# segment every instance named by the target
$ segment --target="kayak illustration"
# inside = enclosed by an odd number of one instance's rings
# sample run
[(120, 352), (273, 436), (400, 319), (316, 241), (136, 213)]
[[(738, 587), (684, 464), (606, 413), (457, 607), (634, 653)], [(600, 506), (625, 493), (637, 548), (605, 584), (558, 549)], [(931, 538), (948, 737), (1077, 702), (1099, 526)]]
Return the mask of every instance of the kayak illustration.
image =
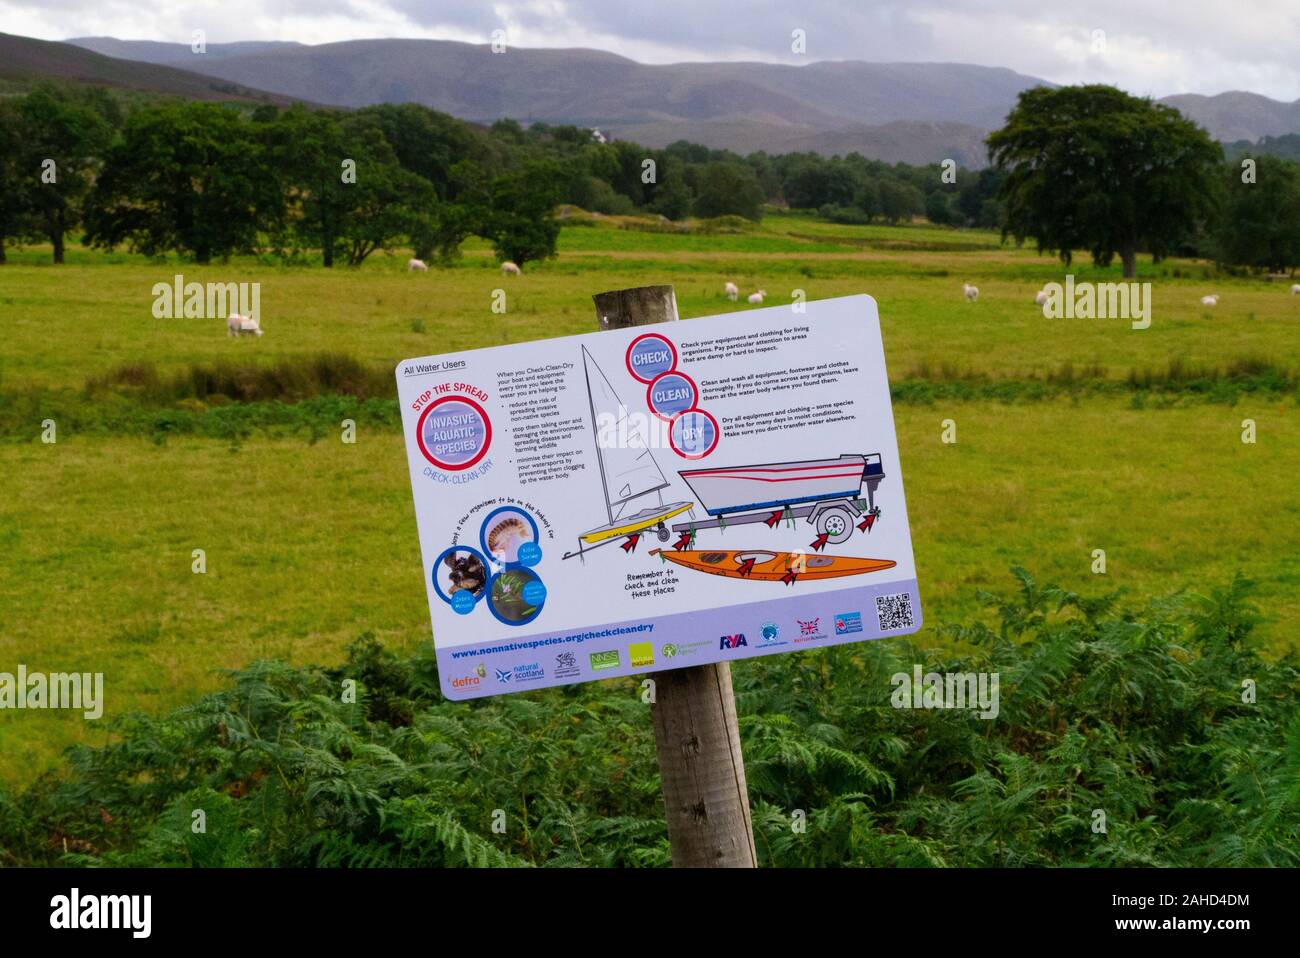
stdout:
[(823, 579), (863, 574), (893, 568), (897, 562), (890, 560), (798, 553), (757, 549), (743, 550), (691, 550), (677, 551), (653, 549), (650, 554), (690, 569), (721, 576), (766, 581), (781, 581), (788, 584), (798, 579)]

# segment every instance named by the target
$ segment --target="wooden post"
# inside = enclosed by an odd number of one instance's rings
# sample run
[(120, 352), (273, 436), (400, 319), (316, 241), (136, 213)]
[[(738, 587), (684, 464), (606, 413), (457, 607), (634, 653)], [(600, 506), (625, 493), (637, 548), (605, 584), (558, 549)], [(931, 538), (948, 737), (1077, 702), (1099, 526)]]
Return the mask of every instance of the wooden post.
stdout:
[[(673, 863), (675, 867), (756, 867), (756, 854), (729, 662), (712, 664), (654, 673), (655, 699), (651, 707)], [(675, 294), (671, 284), (602, 292), (593, 296), (601, 331), (678, 320)]]

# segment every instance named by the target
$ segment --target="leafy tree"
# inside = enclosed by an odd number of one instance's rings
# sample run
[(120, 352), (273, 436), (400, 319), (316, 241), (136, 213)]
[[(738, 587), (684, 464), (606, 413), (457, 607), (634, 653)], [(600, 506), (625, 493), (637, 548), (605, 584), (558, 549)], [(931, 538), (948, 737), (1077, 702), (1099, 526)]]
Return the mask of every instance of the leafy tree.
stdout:
[(953, 215), (948, 195), (943, 190), (934, 190), (925, 198), (925, 216), (932, 224), (947, 225), (951, 223)]
[(695, 214), (702, 217), (715, 217), (725, 215), (738, 215), (754, 221), (761, 219), (763, 192), (753, 171), (737, 162), (716, 161), (708, 164), (699, 176), (696, 189)]
[(880, 181), (879, 190), (881, 212), (886, 221), (893, 225), (916, 216), (924, 212), (924, 196), (918, 188), (908, 183), (890, 179)]
[(662, 177), (656, 188), (654, 209), (669, 220), (678, 221), (685, 219), (690, 213), (694, 198), (685, 178), (681, 165), (675, 161), (669, 160), (661, 167)]
[(1255, 182), (1243, 182), (1241, 164), (1229, 164), (1226, 169), (1223, 207), (1218, 218), (1217, 241), (1217, 257), (1220, 262), (1266, 269), (1276, 272), (1292, 270), (1300, 263), (1300, 164), (1267, 155), (1255, 157)]
[(358, 266), (372, 253), (390, 248), (403, 238), (427, 236), (433, 232), (438, 205), (436, 191), (428, 181), (403, 169), (395, 163), (358, 163), (358, 182), (348, 187), (346, 208), (340, 223), (340, 236), (348, 265)]
[(406, 170), (421, 176), (433, 185), (440, 199), (448, 199), (451, 186), (452, 168), (460, 161), (487, 162), (491, 149), (485, 138), (476, 127), (414, 103), (382, 104), (357, 110), (349, 120), (353, 130), (376, 128), (392, 151), (393, 158)]
[(1145, 248), (1158, 258), (1166, 255), (1212, 209), (1215, 176), (1222, 160), (1221, 150), (1204, 131), (1172, 109), (1100, 84), (1052, 89), (1038, 87), (1022, 92), (1004, 127), (986, 139), (995, 165), (1009, 173), (1000, 194), (1006, 205), (1004, 236), (1011, 233), (1019, 243), (1032, 236), (1040, 250), (1056, 251), (1067, 265), (1075, 249), (1089, 249), (1096, 264), (1106, 266), (1118, 254), (1126, 279), (1135, 276), (1137, 251)]
[(784, 197), (792, 208), (813, 209), (826, 205), (845, 206), (852, 204), (858, 182), (852, 172), (844, 165), (814, 155), (808, 157), (792, 169), (783, 184)]
[(867, 180), (862, 182), (854, 192), (853, 205), (859, 210), (868, 221), (873, 217), (881, 213), (881, 202), (879, 186), (876, 182)]
[(64, 262), (66, 234), (80, 222), (83, 203), (93, 180), (99, 158), (112, 138), (111, 126), (97, 108), (105, 105), (96, 97), (43, 84), (17, 101), (11, 118), (14, 142), (11, 148), (16, 207), (21, 210), (21, 233), (30, 238), (50, 241), (55, 264)]
[(18, 238), (22, 232), (22, 218), (25, 206), (25, 193), (21, 185), (22, 172), (18, 156), (21, 139), (21, 117), (16, 99), (0, 98), (0, 265), (7, 262), (6, 241), (11, 238)]
[[(271, 169), (278, 172), (282, 191), (292, 216), (295, 235), (309, 245), (321, 249), (324, 266), (329, 269), (344, 251), (344, 222), (352, 207), (355, 184), (344, 181), (344, 162), (364, 159), (353, 155), (337, 117), (326, 111), (310, 111), (295, 105), (276, 118), (269, 131)], [(363, 169), (357, 172), (358, 179), (370, 172)]]
[(86, 217), (86, 242), (107, 248), (125, 242), (134, 250), (153, 256), (172, 249), (193, 256), (200, 264), (254, 247), (260, 222), (277, 219), (281, 198), (276, 177), (268, 173), (264, 147), (253, 138), (251, 126), (233, 109), (210, 103), (189, 102), (143, 108), (129, 116), (120, 139), (107, 152), (102, 173), (90, 197)]
[(531, 160), (519, 170), (492, 179), (490, 190), (490, 202), (483, 227), (484, 234), (493, 244), (499, 258), (521, 264), (554, 256), (561, 227), (553, 212), (561, 197), (560, 191), (563, 175), (558, 164), (549, 160)]

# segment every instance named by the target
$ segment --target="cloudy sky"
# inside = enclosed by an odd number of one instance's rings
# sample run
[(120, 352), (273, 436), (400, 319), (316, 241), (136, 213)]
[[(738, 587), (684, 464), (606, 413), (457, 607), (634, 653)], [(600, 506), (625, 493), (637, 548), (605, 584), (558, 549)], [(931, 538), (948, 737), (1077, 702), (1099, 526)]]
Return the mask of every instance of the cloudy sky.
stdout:
[[(136, 0), (0, 0), (0, 31), (55, 40), (93, 34), (188, 43), (193, 29), (204, 29), (209, 42), (270, 39), (315, 43), (374, 37), (419, 37), (488, 42), (494, 30), (504, 30), (507, 44), (528, 47), (582, 46), (609, 50), (645, 62), (724, 59), (798, 63), (816, 59), (961, 62), (1001, 66), (1060, 83), (1110, 82), (1143, 96), (1244, 89), (1289, 101), (1300, 98), (1300, 1), (1256, 0), (1250, 3), (1202, 0), (1070, 0), (766, 0), (500, 0), (174, 0), (153, 4)], [(794, 30), (805, 31), (806, 55), (790, 52)]]

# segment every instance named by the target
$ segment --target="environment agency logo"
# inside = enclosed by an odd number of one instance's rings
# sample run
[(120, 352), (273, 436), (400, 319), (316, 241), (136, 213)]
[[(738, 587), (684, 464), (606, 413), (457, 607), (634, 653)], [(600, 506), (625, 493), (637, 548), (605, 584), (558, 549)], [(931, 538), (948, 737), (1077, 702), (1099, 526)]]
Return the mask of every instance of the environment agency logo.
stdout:
[(619, 667), (620, 663), (620, 658), (618, 649), (590, 653), (589, 658), (590, 664), (593, 671), (598, 671), (612, 669)]
[(678, 653), (678, 649), (676, 645), (672, 643), (665, 643), (661, 648), (661, 653), (665, 659), (675, 658)]

